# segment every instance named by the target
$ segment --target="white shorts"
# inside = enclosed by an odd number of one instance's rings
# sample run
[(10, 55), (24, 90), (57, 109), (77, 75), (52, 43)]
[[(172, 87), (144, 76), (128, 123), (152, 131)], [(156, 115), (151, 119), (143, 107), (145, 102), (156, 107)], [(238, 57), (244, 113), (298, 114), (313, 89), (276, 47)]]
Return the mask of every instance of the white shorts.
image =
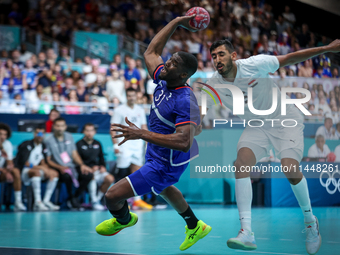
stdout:
[[(291, 158), (300, 162), (303, 156), (304, 146), (304, 140), (303, 131), (304, 127), (303, 120), (303, 116), (298, 112), (293, 112), (293, 114), (287, 115), (287, 119), (294, 119), (299, 123), (294, 127), (284, 127), (281, 125), (281, 121), (274, 121), (274, 128), (271, 121), (263, 121), (266, 123), (261, 127), (251, 127), (247, 126), (243, 132), (238, 142), (237, 151), (244, 147), (251, 149), (255, 155), (257, 163), (261, 158), (269, 156), (269, 151), (273, 148), (275, 152), (275, 156), (280, 159), (285, 158)], [(295, 125), (293, 121), (287, 121), (283, 123), (288, 126)]]
[(144, 160), (143, 150), (135, 150), (137, 151), (126, 149), (122, 149), (124, 150), (120, 150), (120, 153), (116, 155), (117, 159), (117, 167), (120, 168), (128, 168), (132, 164), (139, 166), (143, 166)]
[[(31, 168), (25, 167), (24, 167), (21, 174), (22, 181), (26, 187), (27, 186), (30, 185), (31, 181), (30, 180), (29, 174), (28, 173)], [(41, 180), (45, 180), (45, 178), (44, 171), (40, 169), (40, 174)]]
[(107, 172), (102, 172), (102, 173), (98, 170), (94, 172), (94, 179), (99, 187), (102, 185), (106, 176), (110, 174)]

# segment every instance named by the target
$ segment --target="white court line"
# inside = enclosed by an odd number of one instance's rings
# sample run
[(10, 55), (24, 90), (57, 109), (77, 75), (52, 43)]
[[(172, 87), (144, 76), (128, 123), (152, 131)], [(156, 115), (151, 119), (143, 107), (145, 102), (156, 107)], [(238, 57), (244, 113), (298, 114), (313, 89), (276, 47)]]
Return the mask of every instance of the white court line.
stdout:
[(269, 238), (264, 238), (256, 237), (256, 239), (261, 240), (269, 240)]
[[(0, 246), (0, 248), (5, 248), (18, 249), (22, 249), (39, 250), (57, 251), (78, 252), (91, 253), (97, 254), (99, 253), (108, 254), (113, 254), (115, 253), (110, 252), (94, 251), (75, 250), (71, 250), (57, 249), (52, 249), (40, 248), (22, 247), (16, 247), (4, 246)], [(143, 255), (145, 254), (125, 253), (117, 253), (115, 254), (123, 255)]]
[(149, 233), (139, 233), (142, 235), (149, 235)]
[(52, 230), (41, 230), (41, 232), (52, 232)]
[(221, 236), (208, 236), (211, 238), (221, 238)]
[(167, 236), (173, 236), (175, 234), (162, 234), (160, 235)]
[(240, 250), (236, 250), (234, 251), (248, 253), (264, 254), (269, 254), (284, 255), (305, 255), (303, 254), (299, 254), (285, 253), (269, 252), (252, 251), (244, 251)]
[(329, 243), (340, 243), (340, 242), (328, 241), (326, 242)]
[(278, 239), (281, 241), (293, 241), (293, 239)]
[(70, 233), (74, 233), (78, 231), (65, 231), (63, 232)]

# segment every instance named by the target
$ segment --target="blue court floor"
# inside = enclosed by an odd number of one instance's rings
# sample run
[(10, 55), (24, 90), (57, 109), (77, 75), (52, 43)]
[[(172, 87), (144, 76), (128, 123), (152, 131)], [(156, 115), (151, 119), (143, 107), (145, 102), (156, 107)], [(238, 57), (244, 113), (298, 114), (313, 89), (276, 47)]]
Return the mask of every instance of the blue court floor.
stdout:
[[(184, 252), (179, 251), (179, 246), (184, 239), (185, 223), (181, 217), (172, 209), (145, 212), (137, 211), (140, 220), (134, 227), (126, 229), (115, 236), (109, 237), (99, 236), (95, 231), (95, 226), (102, 221), (110, 217), (109, 212), (94, 212), (90, 211), (80, 212), (73, 212), (69, 211), (59, 212), (29, 213), (0, 213), (0, 255), (22, 254), (27, 255), (73, 255), (113, 254), (117, 255), (124, 254), (141, 254), (150, 255), (173, 254), (191, 255), (206, 254), (214, 255), (223, 254), (262, 254), (293, 255), (307, 254), (305, 248), (305, 234), (301, 233), (304, 227), (302, 214), (299, 208), (254, 208), (252, 216), (253, 220), (253, 227), (258, 247), (256, 251), (249, 252), (232, 250), (227, 247), (226, 242), (229, 238), (236, 236), (240, 227), (238, 217), (238, 212), (236, 206), (200, 205), (191, 205), (198, 218), (212, 226), (212, 231), (206, 237)], [(323, 244), (318, 254), (323, 255), (335, 255), (340, 254), (340, 207), (329, 207), (327, 208), (314, 208), (314, 214), (318, 217)]]

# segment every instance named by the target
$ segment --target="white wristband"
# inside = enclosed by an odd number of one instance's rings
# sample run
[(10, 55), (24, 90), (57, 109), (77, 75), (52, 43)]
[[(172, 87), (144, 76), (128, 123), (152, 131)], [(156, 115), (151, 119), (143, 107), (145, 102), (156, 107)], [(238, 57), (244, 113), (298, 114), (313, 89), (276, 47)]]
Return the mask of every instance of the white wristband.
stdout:
[(119, 145), (118, 144), (114, 144), (114, 150), (119, 150)]

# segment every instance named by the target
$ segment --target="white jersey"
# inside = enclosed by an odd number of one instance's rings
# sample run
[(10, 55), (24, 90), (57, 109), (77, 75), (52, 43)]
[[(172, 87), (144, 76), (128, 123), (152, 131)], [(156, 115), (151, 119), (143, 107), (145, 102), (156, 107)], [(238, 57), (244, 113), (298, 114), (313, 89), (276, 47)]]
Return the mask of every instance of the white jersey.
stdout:
[[(253, 119), (282, 119), (281, 114), (281, 93), (278, 87), (274, 82), (272, 78), (270, 78), (269, 73), (272, 73), (279, 69), (279, 62), (276, 56), (258, 55), (244, 59), (236, 60), (235, 62), (237, 66), (237, 73), (234, 82), (228, 82), (216, 71), (208, 81), (207, 84), (214, 87), (221, 99), (223, 105), (232, 110), (233, 108), (233, 97), (230, 90), (226, 88), (215, 88), (216, 84), (225, 84), (237, 86), (243, 93), (245, 102), (244, 115), (239, 115), (240, 118), (248, 120)], [(252, 97), (253, 101), (253, 107), (257, 110), (267, 110), (271, 109), (273, 101), (273, 88), (277, 89), (276, 95), (277, 97), (277, 105), (276, 109), (272, 114), (263, 116), (254, 114), (249, 110), (248, 105), (249, 101), (248, 92), (248, 87), (252, 87), (253, 95)], [(214, 103), (213, 99), (207, 94), (207, 107), (211, 108)], [(287, 114), (293, 108), (297, 111), (293, 105), (287, 105)], [(200, 105), (202, 100), (197, 100)]]
[(1, 168), (4, 167), (6, 160), (13, 160), (13, 147), (10, 141), (9, 140), (5, 140), (2, 145), (3, 149), (4, 150), (6, 154), (2, 155), (1, 150), (0, 151), (0, 166)]
[(40, 164), (41, 160), (45, 159), (44, 158), (43, 153), (43, 148), (41, 142), (38, 146), (37, 144), (30, 153), (30, 155), (28, 161), (28, 162), (34, 166), (36, 166)]
[(323, 151), (322, 151), (318, 148), (316, 144), (314, 144), (309, 148), (308, 153), (308, 157), (315, 158), (323, 158), (327, 157), (327, 155), (331, 152), (329, 148), (326, 144), (324, 144), (323, 149)]
[[(139, 129), (140, 127), (141, 129), (142, 125), (147, 125), (145, 112), (143, 108), (135, 104), (133, 108), (130, 107), (126, 104), (122, 104), (114, 109), (113, 115), (111, 119), (111, 124), (115, 123), (117, 124), (128, 125), (125, 121), (125, 117), (127, 117), (129, 121), (136, 125)], [(131, 140), (126, 142), (122, 145), (120, 146), (120, 150), (124, 149), (125, 150), (126, 149), (134, 151), (139, 151), (143, 149), (144, 141), (140, 139), (138, 140)], [(117, 138), (119, 144), (125, 138), (121, 137), (123, 138)]]

